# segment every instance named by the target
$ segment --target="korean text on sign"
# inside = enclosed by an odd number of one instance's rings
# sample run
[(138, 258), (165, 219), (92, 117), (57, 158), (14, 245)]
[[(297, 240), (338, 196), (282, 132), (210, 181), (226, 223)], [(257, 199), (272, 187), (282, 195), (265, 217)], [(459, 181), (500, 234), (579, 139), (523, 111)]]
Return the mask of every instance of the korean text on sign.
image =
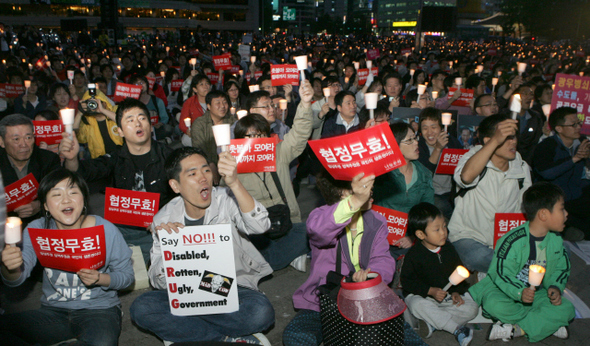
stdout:
[(130, 98), (139, 99), (142, 90), (142, 86), (139, 86), (117, 82), (115, 89), (115, 93), (112, 99), (116, 102), (120, 102), (126, 98)]
[(379, 206), (373, 205), (372, 210), (384, 216), (387, 222), (388, 232), (388, 236), (387, 238), (390, 245), (394, 245), (398, 241), (405, 236), (407, 230), (408, 214), (402, 212)]
[(494, 249), (498, 240), (507, 233), (514, 228), (519, 226), (523, 224), (527, 221), (525, 215), (522, 213), (495, 213), (494, 230)]
[(38, 147), (43, 142), (49, 145), (60, 144), (62, 137), (62, 133), (64, 132), (62, 120), (51, 120), (47, 121), (33, 121), (35, 136), (35, 142)]
[(10, 212), (21, 206), (28, 204), (35, 200), (37, 197), (38, 183), (32, 173), (29, 173), (28, 175), (21, 179), (5, 187), (5, 194), (6, 208), (7, 212)]
[(280, 86), (290, 84), (295, 86), (299, 85), (299, 75), (297, 65), (293, 64), (287, 64), (283, 65), (272, 65), (271, 70), (271, 82), (273, 86)]
[[(357, 72), (358, 82), (360, 86), (361, 86), (365, 85), (369, 74), (369, 70), (370, 69), (367, 68), (363, 69), (359, 69)], [(378, 72), (379, 72), (377, 67), (372, 67), (371, 70), (373, 76), (376, 77), (378, 76)]]
[(452, 149), (446, 148), (442, 151), (435, 173), (438, 174), (454, 174), (454, 172), (460, 159), (468, 150), (464, 149)]
[[(461, 96), (457, 100), (452, 103), (453, 106), (466, 107), (471, 107), (471, 101), (473, 101), (474, 97), (474, 93), (473, 89), (461, 89)], [(457, 91), (457, 88), (449, 88), (447, 99), (451, 99), (456, 91)]]
[(217, 56), (213, 56), (213, 60), (215, 69), (217, 70), (221, 69), (225, 70), (230, 68), (231, 66), (231, 53), (228, 53)]
[(159, 205), (159, 193), (144, 192), (112, 188), (107, 188), (105, 196), (105, 218), (113, 223), (141, 227), (146, 227), (150, 225), (155, 214), (157, 213)]
[(404, 165), (405, 161), (387, 122), (364, 130), (353, 132), (349, 134), (318, 140), (313, 140), (308, 142), (310, 146), (326, 170), (336, 179), (350, 181), (355, 176), (361, 173), (368, 175), (373, 174), (377, 176), (386, 173)]
[(182, 79), (178, 79), (176, 80), (172, 80), (171, 83), (170, 89), (172, 92), (176, 92), (181, 90), (182, 84), (183, 86), (184, 80)]
[(45, 267), (57, 269), (72, 272), (76, 272), (82, 269), (92, 269), (96, 270), (104, 266), (106, 257), (106, 246), (105, 241), (104, 226), (101, 225), (87, 228), (63, 230), (57, 229), (43, 229), (29, 228), (28, 230), (31, 242), (37, 256), (41, 264)]
[(276, 171), (276, 159), (277, 137), (272, 137), (270, 138), (259, 138), (237, 139), (232, 140), (229, 148), (230, 154), (236, 157), (237, 165), (237, 172), (240, 173), (265, 172), (272, 172)]
[(571, 107), (576, 109), (578, 117), (583, 122), (582, 125), (581, 133), (585, 135), (590, 135), (590, 77), (582, 77), (573, 75), (557, 74), (555, 77), (555, 86), (552, 98), (551, 107), (551, 111), (561, 107)]

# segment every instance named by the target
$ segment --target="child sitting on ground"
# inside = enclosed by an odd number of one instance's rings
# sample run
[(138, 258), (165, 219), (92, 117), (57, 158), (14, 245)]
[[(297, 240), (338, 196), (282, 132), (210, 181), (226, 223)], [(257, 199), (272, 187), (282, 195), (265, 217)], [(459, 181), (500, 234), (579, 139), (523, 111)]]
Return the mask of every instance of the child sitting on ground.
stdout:
[(421, 240), (407, 252), (401, 272), (401, 281), (407, 306), (414, 316), (426, 322), (429, 329), (428, 338), (435, 330), (444, 330), (454, 335), (461, 346), (467, 346), (473, 338), (473, 330), (465, 325), (478, 314), (478, 306), (467, 292), (468, 284), (464, 281), (456, 286), (451, 286), (448, 292), (443, 290), (449, 281), (449, 277), (458, 265), (462, 265), (460, 258), (452, 244), (446, 240), (448, 233), (445, 219), (441, 211), (431, 203), (421, 202), (410, 209), (408, 216), (408, 227), (407, 234), (413, 239), (417, 238)]
[[(547, 182), (539, 182), (530, 187), (524, 194), (522, 206), (529, 222), (510, 231), (499, 240), (488, 272), (488, 276), (469, 290), (475, 301), (482, 305), (483, 312), (500, 321), (489, 328), (488, 340), (508, 340), (525, 334), (530, 342), (538, 342), (551, 335), (564, 339), (569, 336), (566, 327), (575, 315), (575, 309), (569, 301), (561, 297), (570, 273), (570, 261), (564, 248), (562, 238), (554, 232), (562, 232), (567, 218), (567, 212), (564, 207), (564, 192), (557, 186)], [(535, 288), (528, 285), (529, 267), (534, 264), (544, 266), (546, 271), (540, 286)]]

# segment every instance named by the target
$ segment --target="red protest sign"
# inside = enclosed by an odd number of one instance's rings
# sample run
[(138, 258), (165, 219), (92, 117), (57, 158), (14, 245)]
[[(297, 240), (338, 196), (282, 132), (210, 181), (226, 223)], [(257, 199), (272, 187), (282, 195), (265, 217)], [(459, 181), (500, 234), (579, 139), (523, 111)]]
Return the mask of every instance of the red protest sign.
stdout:
[(442, 152), (436, 169), (435, 174), (453, 174), (457, 166), (458, 162), (461, 158), (469, 150), (465, 149), (453, 149), (445, 148)]
[(399, 240), (405, 236), (407, 230), (408, 214), (402, 212), (379, 206), (373, 204), (371, 209), (380, 214), (384, 216), (387, 222), (388, 234), (387, 238), (390, 245), (393, 245)]
[(150, 116), (150, 122), (152, 126), (153, 126), (159, 123), (159, 115), (153, 115), (155, 116)]
[(146, 75), (146, 79), (148, 80), (149, 87), (149, 90), (152, 90), (156, 82), (156, 78), (147, 77)]
[(371, 49), (367, 51), (367, 60), (373, 60), (378, 59), (380, 54), (379, 49)]
[(155, 83), (160, 84), (158, 85), (163, 85), (164, 78), (160, 76), (157, 76), (155, 79)]
[(497, 54), (497, 48), (495, 47), (490, 47), (488, 50), (488, 55), (491, 56), (496, 56)]
[[(254, 79), (253, 83), (255, 83), (262, 75), (262, 71), (256, 71), (254, 74)], [(250, 84), (251, 77), (251, 73), (248, 73), (246, 77), (249, 84)]]
[(590, 77), (582, 77), (573, 75), (557, 74), (555, 77), (555, 87), (553, 93), (551, 107), (551, 111), (561, 107), (571, 107), (577, 110), (578, 119), (583, 119), (581, 133), (585, 135), (590, 135)]
[(118, 82), (116, 85), (115, 92), (113, 99), (116, 102), (120, 102), (126, 98), (130, 98), (139, 99), (142, 90), (141, 86), (132, 85)]
[(335, 179), (351, 181), (353, 177), (364, 172), (366, 176), (372, 174), (379, 176), (406, 164), (389, 126), (386, 122), (363, 130), (344, 135), (324, 139), (307, 141), (321, 163)]
[(229, 69), (230, 73), (234, 74), (238, 74), (240, 70), (241, 67), (238, 65), (231, 65)]
[(50, 145), (59, 144), (62, 138), (62, 134), (64, 131), (63, 124), (61, 120), (53, 120), (49, 121), (33, 121), (34, 127), (35, 140), (37, 147), (43, 143)]
[(43, 229), (29, 228), (28, 230), (32, 245), (39, 260), (42, 266), (70, 272), (77, 272), (81, 269), (90, 269), (97, 270), (105, 265), (106, 257), (106, 247), (104, 229), (103, 225), (79, 229)]
[(231, 140), (231, 143), (229, 149), (232, 156), (236, 157), (237, 165), (237, 172), (240, 173), (265, 172), (276, 172), (276, 155), (277, 137), (271, 137), (269, 138), (258, 138), (236, 139)]
[(0, 83), (0, 98), (5, 98), (6, 96), (6, 92), (5, 83)]
[(13, 211), (19, 207), (30, 203), (37, 198), (38, 183), (32, 173), (30, 173), (23, 178), (5, 187), (5, 192), (6, 208), (7, 212)]
[(46, 69), (47, 67), (47, 60), (43, 57), (41, 57), (34, 65), (37, 70), (42, 71)]
[[(472, 102), (474, 97), (474, 93), (473, 89), (461, 89), (461, 96), (457, 100), (452, 103), (453, 106), (466, 107), (470, 107), (471, 105), (471, 100)], [(457, 88), (448, 88), (448, 94), (447, 99), (451, 99), (456, 91), (457, 91)]]
[(401, 54), (403, 55), (407, 54), (410, 55), (411, 53), (411, 48), (405, 48), (401, 49)]
[(5, 97), (8, 98), (15, 98), (19, 96), (20, 95), (25, 93), (25, 88), (23, 85), (6, 83), (5, 85), (4, 83), (5, 93)]
[[(366, 84), (367, 78), (369, 74), (369, 70), (370, 69), (367, 68), (363, 69), (359, 69), (357, 72), (358, 82), (360, 86), (362, 86)], [(375, 78), (378, 76), (378, 68), (376, 67), (372, 67), (371, 70), (372, 73)]]
[(174, 92), (180, 91), (184, 81), (183, 79), (179, 79), (175, 80), (172, 80), (171, 83), (171, 91)]
[(494, 249), (498, 240), (508, 232), (514, 228), (519, 226), (523, 224), (527, 221), (525, 215), (522, 213), (496, 213), (494, 223)]
[(159, 194), (157, 193), (127, 190), (107, 187), (105, 195), (105, 209), (104, 214), (105, 218), (113, 223), (141, 227), (146, 227), (150, 225), (155, 214), (157, 213), (159, 205)]
[(217, 56), (213, 56), (213, 60), (215, 69), (217, 70), (221, 69), (225, 70), (231, 67), (231, 53), (227, 53)]
[(207, 77), (209, 78), (211, 84), (214, 85), (218, 83), (219, 79), (219, 75), (215, 73), (207, 73)]
[(297, 69), (297, 65), (293, 64), (285, 64), (283, 65), (272, 65), (271, 70), (271, 78), (272, 86), (280, 86), (290, 84), (295, 86), (299, 85), (299, 73)]

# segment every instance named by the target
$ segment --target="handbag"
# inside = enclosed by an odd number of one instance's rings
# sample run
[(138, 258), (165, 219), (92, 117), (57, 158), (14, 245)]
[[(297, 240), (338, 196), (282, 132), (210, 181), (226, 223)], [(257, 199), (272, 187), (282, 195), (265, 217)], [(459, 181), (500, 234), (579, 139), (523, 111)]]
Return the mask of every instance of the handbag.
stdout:
[[(278, 239), (288, 234), (292, 227), (292, 224), (290, 216), (290, 209), (277, 173), (271, 171), (271, 175), (282, 199), (285, 204), (279, 204), (266, 208), (269, 214), (268, 216), (271, 222), (271, 227), (268, 231), (264, 233), (265, 236), (273, 240)], [(261, 179), (267, 190), (272, 200), (272, 196), (264, 180)]]

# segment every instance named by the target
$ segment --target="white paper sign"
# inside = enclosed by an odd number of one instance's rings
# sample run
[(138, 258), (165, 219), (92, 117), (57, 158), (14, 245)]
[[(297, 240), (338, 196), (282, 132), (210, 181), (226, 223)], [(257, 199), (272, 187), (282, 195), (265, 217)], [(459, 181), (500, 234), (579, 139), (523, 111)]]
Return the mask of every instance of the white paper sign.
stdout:
[(222, 224), (218, 225), (191, 226), (181, 229), (179, 233), (168, 234), (165, 230), (158, 231), (161, 245), (171, 312), (174, 315), (183, 316), (216, 314), (233, 312), (239, 310), (236, 275), (231, 228), (230, 224)]
[(241, 57), (241, 61), (250, 61), (250, 47), (249, 45), (241, 44), (239, 47), (238, 52)]

